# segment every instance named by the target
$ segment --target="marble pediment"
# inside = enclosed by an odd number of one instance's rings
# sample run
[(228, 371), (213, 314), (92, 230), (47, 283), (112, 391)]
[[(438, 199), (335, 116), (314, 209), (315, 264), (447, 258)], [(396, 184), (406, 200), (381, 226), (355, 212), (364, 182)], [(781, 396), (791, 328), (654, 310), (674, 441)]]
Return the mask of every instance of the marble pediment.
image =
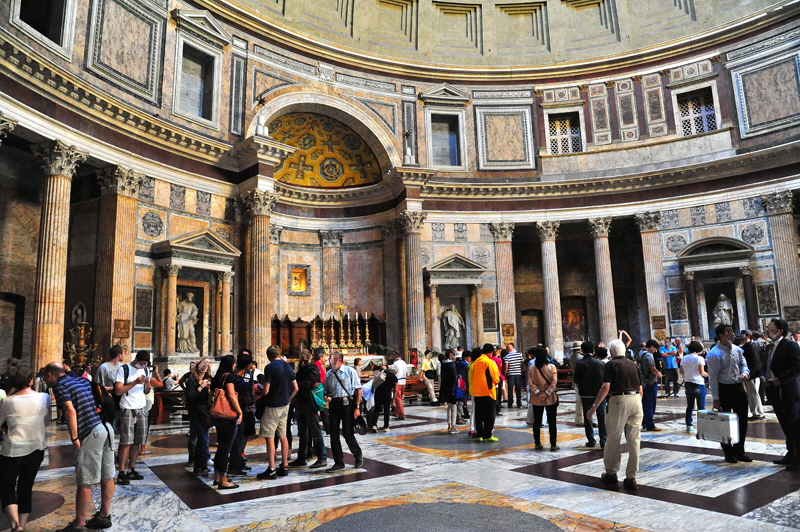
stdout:
[(157, 265), (178, 265), (204, 269), (230, 271), (236, 258), (241, 255), (241, 251), (208, 229), (186, 234), (178, 237), (153, 244), (152, 248)]
[(481, 276), (487, 270), (484, 266), (459, 254), (453, 254), (446, 258), (428, 266), (424, 270), (425, 275), (429, 280), (430, 284), (481, 284)]
[(216, 47), (221, 49), (231, 43), (232, 37), (224, 28), (208, 11), (202, 10), (190, 10), (174, 9), (171, 14), (177, 25), (180, 30), (186, 32), (203, 41)]
[(469, 94), (454, 87), (447, 83), (442, 83), (419, 94), (419, 98), (427, 105), (466, 106), (471, 99)]
[(725, 268), (742, 267), (748, 267), (750, 259), (754, 252), (754, 247), (745, 241), (729, 237), (717, 236), (696, 241), (688, 245), (677, 254), (678, 263), (687, 271), (717, 270)]

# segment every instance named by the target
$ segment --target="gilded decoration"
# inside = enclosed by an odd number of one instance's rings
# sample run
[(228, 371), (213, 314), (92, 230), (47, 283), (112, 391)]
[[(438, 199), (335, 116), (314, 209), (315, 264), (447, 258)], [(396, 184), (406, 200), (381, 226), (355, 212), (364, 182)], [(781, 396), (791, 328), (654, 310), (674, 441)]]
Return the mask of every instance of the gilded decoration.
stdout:
[(322, 115), (310, 113), (292, 113), (273, 120), (269, 126), (270, 136), (279, 141), (298, 149), (293, 154), (286, 157), (276, 169), (274, 176), (276, 180), (294, 185), (314, 187), (335, 188), (368, 185), (381, 181), (381, 169), (373, 152), (360, 136), (347, 126), (332, 118)]

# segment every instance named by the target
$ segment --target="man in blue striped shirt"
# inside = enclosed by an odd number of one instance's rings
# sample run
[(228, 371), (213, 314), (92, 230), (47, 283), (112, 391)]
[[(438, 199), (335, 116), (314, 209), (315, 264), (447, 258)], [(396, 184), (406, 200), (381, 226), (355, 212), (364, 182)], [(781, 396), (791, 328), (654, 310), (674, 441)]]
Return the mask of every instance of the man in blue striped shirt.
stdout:
[[(111, 527), (110, 507), (115, 488), (115, 473), (113, 443), (114, 439), (114, 431), (110, 424), (102, 422), (98, 414), (90, 383), (87, 379), (67, 375), (64, 366), (58, 362), (52, 362), (45, 367), (44, 380), (53, 391), (56, 399), (63, 411), (67, 422), (67, 427), (74, 449), (77, 488), (75, 520), (57, 532), (84, 532), (87, 526), (92, 529), (102, 529)], [(87, 522), (86, 518), (92, 501), (92, 484), (101, 484), (101, 509)]]
[(508, 408), (512, 407), (514, 393), (516, 393), (517, 399), (517, 407), (522, 408), (522, 392), (523, 388), (522, 377), (522, 369), (523, 357), (521, 353), (517, 352), (513, 343), (510, 342), (506, 344), (507, 352), (504, 363), (504, 372), (506, 376), (508, 391)]

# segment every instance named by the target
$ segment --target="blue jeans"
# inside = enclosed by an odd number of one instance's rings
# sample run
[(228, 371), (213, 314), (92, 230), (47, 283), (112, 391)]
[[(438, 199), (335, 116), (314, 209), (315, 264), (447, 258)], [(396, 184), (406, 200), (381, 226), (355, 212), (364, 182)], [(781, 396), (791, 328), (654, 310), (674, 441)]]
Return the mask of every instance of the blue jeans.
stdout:
[(695, 402), (697, 406), (697, 410), (705, 410), (706, 390), (706, 386), (690, 382), (685, 382), (684, 385), (687, 401), (687, 405), (685, 419), (687, 427), (693, 426), (693, 413)]
[(522, 400), (522, 390), (523, 388), (521, 375), (506, 375), (507, 379), (508, 401), (507, 399), (508, 408), (511, 408), (513, 402), (515, 392), (516, 394), (517, 406), (521, 408)]
[(643, 411), (643, 429), (648, 430), (655, 428), (654, 420), (654, 416), (656, 404), (658, 385), (657, 381), (655, 383), (643, 386), (643, 391), (642, 403)]
[(312, 444), (318, 460), (322, 461), (326, 461), (326, 450), (320, 426), (320, 422), (318, 412), (315, 407), (309, 404), (298, 404), (295, 410), (299, 440), (299, 448), (297, 456), (298, 460), (303, 461), (307, 459), (309, 446), (309, 440)]
[(201, 424), (198, 417), (192, 414), (190, 409), (189, 419), (191, 430), (195, 440), (191, 455), (193, 459), (194, 469), (195, 472), (208, 469), (208, 461), (210, 457), (209, 450), (209, 429), (204, 428)]

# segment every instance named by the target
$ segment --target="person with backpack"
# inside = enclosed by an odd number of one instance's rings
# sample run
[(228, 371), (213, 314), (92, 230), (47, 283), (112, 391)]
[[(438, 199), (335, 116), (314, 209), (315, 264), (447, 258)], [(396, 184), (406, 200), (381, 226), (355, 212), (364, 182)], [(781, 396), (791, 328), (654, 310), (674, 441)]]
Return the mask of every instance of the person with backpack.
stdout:
[[(112, 527), (110, 509), (115, 489), (114, 478), (115, 474), (113, 445), (114, 441), (114, 428), (108, 423), (104, 423), (98, 414), (96, 402), (92, 392), (92, 385), (84, 379), (67, 376), (63, 365), (59, 362), (51, 362), (45, 367), (44, 378), (48, 386), (53, 390), (56, 400), (60, 404), (66, 418), (68, 433), (75, 451), (75, 466), (77, 486), (75, 519), (58, 532), (84, 532), (87, 526), (95, 530)], [(92, 503), (92, 488), (93, 484), (101, 484), (101, 501), (99, 511), (87, 522), (87, 514)]]
[(309, 449), (312, 445), (318, 459), (309, 467), (314, 468), (327, 467), (327, 459), (326, 450), (320, 426), (319, 412), (321, 408), (313, 396), (315, 391), (322, 387), (318, 365), (313, 363), (311, 352), (305, 349), (301, 352), (296, 377), (298, 391), (294, 399), (299, 441), (299, 447), (297, 458), (289, 463), (289, 467), (298, 467), (307, 465), (307, 461), (309, 454)]
[[(115, 382), (115, 392), (120, 398), (120, 433), (119, 456), (117, 485), (129, 485), (131, 480), (140, 480), (144, 477), (135, 470), (135, 465), (139, 455), (141, 445), (146, 444), (148, 421), (148, 415), (146, 394), (150, 391), (150, 373), (148, 366), (150, 359), (150, 353), (145, 350), (139, 350), (133, 362), (121, 366), (118, 370)], [(127, 474), (125, 469), (130, 458), (130, 470)]]

